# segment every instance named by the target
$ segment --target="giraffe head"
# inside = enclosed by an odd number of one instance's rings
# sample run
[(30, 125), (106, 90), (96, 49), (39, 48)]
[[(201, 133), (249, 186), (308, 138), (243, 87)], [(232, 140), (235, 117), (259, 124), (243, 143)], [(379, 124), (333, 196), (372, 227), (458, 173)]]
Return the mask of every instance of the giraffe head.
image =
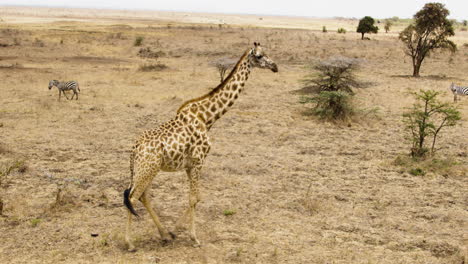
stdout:
[(254, 47), (249, 54), (249, 60), (252, 66), (255, 67), (271, 69), (274, 72), (278, 72), (278, 68), (275, 62), (268, 57), (263, 49), (260, 45), (260, 43), (258, 43), (254, 42)]
[(57, 85), (58, 81), (56, 80), (53, 80), (49, 81), (48, 89), (50, 90), (52, 87)]

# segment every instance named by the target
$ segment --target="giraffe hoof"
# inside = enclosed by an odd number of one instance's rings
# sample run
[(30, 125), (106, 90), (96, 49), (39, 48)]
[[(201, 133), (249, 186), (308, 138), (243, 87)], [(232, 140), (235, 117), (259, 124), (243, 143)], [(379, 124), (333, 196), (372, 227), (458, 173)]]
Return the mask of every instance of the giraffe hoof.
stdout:
[(172, 239), (176, 239), (176, 237), (177, 237), (175, 233), (171, 232), (169, 232), (169, 236), (170, 235)]
[(195, 242), (193, 245), (194, 248), (200, 248), (202, 246), (200, 242)]
[(128, 249), (128, 252), (136, 252), (137, 251), (135, 247), (134, 246), (130, 246)]
[(161, 242), (162, 246), (166, 246), (170, 244), (173, 240), (171, 239), (162, 239)]

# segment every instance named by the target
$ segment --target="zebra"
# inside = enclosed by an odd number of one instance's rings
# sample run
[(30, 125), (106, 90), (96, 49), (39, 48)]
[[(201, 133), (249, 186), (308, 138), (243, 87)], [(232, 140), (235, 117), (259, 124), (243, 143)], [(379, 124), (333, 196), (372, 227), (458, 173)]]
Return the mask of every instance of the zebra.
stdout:
[(454, 95), (454, 102), (458, 101), (457, 100), (457, 95), (462, 95), (460, 96), (468, 95), (468, 87), (458, 86), (456, 85), (452, 82), (450, 86), (450, 89)]
[(72, 90), (73, 90), (73, 94), (74, 93), (71, 99), (71, 101), (76, 94), (76, 100), (78, 100), (78, 93), (80, 90), (78, 82), (75, 81), (61, 82), (57, 80), (51, 80), (49, 83), (49, 87), (48, 85), (49, 90), (54, 86), (56, 86), (58, 88), (59, 92), (59, 101), (61, 97), (61, 93), (63, 93), (66, 98), (70, 100), (66, 94), (65, 95), (65, 91)]

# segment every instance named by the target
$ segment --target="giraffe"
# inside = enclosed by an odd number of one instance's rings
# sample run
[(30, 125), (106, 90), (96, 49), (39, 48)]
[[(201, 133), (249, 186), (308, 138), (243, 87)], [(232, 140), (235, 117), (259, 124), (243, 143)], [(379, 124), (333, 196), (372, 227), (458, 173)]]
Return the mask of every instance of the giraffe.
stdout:
[(167, 243), (176, 238), (174, 232), (169, 232), (161, 223), (150, 202), (149, 193), (152, 180), (159, 171), (175, 171), (186, 170), (189, 182), (189, 202), (186, 210), (176, 224), (176, 231), (181, 229), (183, 221), (188, 219), (188, 228), (189, 236), (195, 246), (201, 246), (195, 231), (195, 208), (200, 199), (199, 190), (200, 171), (211, 146), (208, 133), (213, 125), (232, 105), (242, 91), (253, 67), (270, 69), (274, 72), (278, 71), (277, 65), (267, 56), (259, 43), (254, 43), (254, 47), (247, 50), (242, 56), (226, 79), (207, 94), (185, 102), (178, 109), (175, 117), (157, 128), (143, 132), (134, 145), (130, 157), (130, 169), (131, 181), (128, 189), (124, 190), (124, 203), (128, 210), (126, 233), (125, 238), (129, 251), (135, 251), (135, 247), (131, 240), (131, 230), (132, 214), (138, 216), (133, 206), (139, 199), (149, 213), (160, 234), (163, 244)]

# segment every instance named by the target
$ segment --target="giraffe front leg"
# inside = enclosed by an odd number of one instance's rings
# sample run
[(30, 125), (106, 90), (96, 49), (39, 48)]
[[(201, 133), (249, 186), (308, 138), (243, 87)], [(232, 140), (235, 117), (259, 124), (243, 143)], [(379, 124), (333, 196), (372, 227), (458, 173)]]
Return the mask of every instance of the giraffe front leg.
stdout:
[(201, 166), (198, 166), (187, 171), (189, 179), (190, 184), (189, 203), (188, 213), (187, 213), (189, 220), (189, 235), (191, 239), (195, 243), (194, 246), (200, 246), (201, 244), (197, 237), (195, 227), (195, 219), (196, 211), (195, 213), (196, 206), (200, 199), (199, 190), (199, 177)]

